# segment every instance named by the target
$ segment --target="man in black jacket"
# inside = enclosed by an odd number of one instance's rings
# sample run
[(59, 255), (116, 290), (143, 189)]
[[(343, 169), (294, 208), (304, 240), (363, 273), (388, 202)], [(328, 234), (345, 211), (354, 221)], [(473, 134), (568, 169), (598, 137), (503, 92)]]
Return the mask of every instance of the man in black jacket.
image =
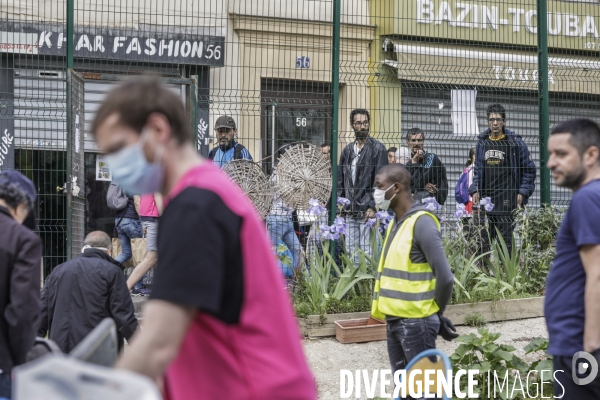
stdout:
[(111, 258), (111, 238), (103, 231), (94, 231), (86, 236), (81, 255), (56, 267), (49, 276), (42, 292), (42, 316), (38, 336), (43, 337), (49, 332), (49, 338), (56, 342), (63, 352), (68, 353), (78, 344), (105, 318), (110, 317), (115, 321), (118, 333), (118, 342), (121, 349), (123, 345), (123, 338), (130, 340), (138, 325), (134, 312), (134, 308), (120, 263)]
[(14, 367), (26, 362), (26, 356), (34, 343), (40, 308), (39, 297), (42, 249), (42, 243), (38, 235), (23, 225), (29, 214), (35, 201), (35, 188), (31, 181), (17, 171), (11, 170), (0, 173), (0, 397), (11, 398), (11, 388), (10, 373)]
[(346, 217), (346, 250), (348, 255), (354, 255), (355, 264), (358, 264), (357, 248), (364, 250), (367, 254), (371, 255), (370, 240), (370, 229), (364, 225), (368, 219), (375, 217), (375, 203), (373, 197), (373, 190), (375, 177), (380, 168), (388, 164), (387, 151), (382, 143), (370, 137), (370, 113), (365, 109), (354, 109), (350, 115), (350, 122), (355, 134), (355, 141), (344, 148), (341, 154), (338, 170), (338, 198), (343, 197), (349, 200), (350, 204), (344, 206), (343, 213)]
[(445, 166), (437, 155), (424, 150), (424, 133), (422, 129), (418, 128), (411, 128), (407, 134), (407, 143), (411, 153), (411, 158), (405, 165), (411, 175), (411, 188), (415, 201), (420, 202), (427, 197), (434, 197), (440, 205), (444, 205), (448, 194), (448, 185)]

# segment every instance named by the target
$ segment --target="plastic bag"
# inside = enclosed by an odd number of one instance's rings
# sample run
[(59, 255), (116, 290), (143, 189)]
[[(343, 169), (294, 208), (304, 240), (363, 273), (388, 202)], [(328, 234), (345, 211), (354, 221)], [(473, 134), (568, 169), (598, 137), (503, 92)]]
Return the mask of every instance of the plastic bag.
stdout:
[(161, 400), (162, 398), (156, 386), (149, 378), (129, 371), (112, 369), (56, 355), (49, 355), (37, 360), (14, 369), (13, 400), (154, 400)]

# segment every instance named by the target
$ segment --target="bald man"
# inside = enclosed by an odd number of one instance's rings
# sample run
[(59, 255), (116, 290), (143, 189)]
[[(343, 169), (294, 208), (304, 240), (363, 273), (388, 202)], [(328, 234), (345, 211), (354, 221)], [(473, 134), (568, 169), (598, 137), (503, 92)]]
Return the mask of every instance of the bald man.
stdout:
[(49, 338), (57, 343), (63, 352), (68, 353), (78, 344), (105, 318), (110, 317), (115, 321), (117, 327), (119, 348), (123, 347), (123, 339), (130, 339), (138, 325), (134, 312), (134, 308), (122, 269), (122, 265), (111, 257), (111, 238), (103, 231), (94, 231), (86, 236), (81, 255), (56, 267), (48, 277), (42, 293), (42, 315), (38, 336), (43, 337), (49, 332)]

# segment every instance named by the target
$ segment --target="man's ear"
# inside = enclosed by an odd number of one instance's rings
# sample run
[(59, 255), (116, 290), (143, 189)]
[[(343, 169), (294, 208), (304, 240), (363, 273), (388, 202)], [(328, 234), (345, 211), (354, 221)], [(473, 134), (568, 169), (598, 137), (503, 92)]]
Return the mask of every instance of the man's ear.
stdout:
[(599, 162), (600, 154), (600, 150), (599, 148), (595, 146), (590, 146), (585, 152), (583, 158), (584, 162), (587, 166), (592, 167)]

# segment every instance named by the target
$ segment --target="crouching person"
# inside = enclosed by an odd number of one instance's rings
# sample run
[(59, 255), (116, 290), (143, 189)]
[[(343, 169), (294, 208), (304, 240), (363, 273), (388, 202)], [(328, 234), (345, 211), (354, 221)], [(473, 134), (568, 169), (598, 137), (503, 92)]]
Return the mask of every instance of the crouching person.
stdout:
[(134, 314), (134, 308), (120, 263), (111, 258), (111, 238), (103, 231), (95, 231), (88, 234), (85, 239), (81, 255), (56, 267), (48, 277), (42, 292), (42, 316), (38, 336), (45, 337), (49, 332), (49, 338), (55, 342), (64, 353), (68, 353), (76, 346), (105, 318), (112, 318), (116, 324), (118, 337), (119, 349), (123, 347), (123, 339), (130, 339), (139, 324)]
[(442, 315), (451, 297), (453, 286), (453, 277), (444, 252), (438, 218), (412, 199), (410, 173), (401, 165), (387, 165), (380, 170), (375, 179), (374, 199), (378, 208), (384, 210), (391, 209), (396, 217), (389, 225), (378, 269), (371, 314), (374, 318), (385, 319), (387, 323), (387, 343), (392, 371), (403, 370), (414, 357), (425, 350), (436, 348), (435, 341), (438, 334), (448, 341), (458, 336), (450, 321)]

